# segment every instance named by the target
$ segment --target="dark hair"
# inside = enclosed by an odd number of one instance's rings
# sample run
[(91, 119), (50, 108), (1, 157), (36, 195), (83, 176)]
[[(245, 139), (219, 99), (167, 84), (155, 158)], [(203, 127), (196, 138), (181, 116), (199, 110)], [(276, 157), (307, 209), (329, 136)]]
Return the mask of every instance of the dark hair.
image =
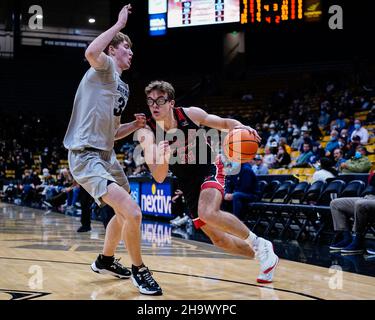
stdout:
[(355, 135), (354, 137), (353, 135), (352, 142), (354, 140), (359, 141), (362, 139), (357, 135)]
[(153, 81), (150, 83), (148, 85), (145, 89), (145, 94), (147, 95), (151, 93), (151, 91), (156, 90), (165, 93), (167, 93), (168, 97), (168, 99), (173, 100), (174, 100), (175, 96), (175, 91), (172, 85), (166, 81), (156, 80), (157, 81)]
[(328, 158), (324, 157), (320, 159), (321, 169), (325, 170), (331, 173), (335, 176), (339, 175), (338, 174), (337, 170), (333, 168), (333, 164), (331, 160)]

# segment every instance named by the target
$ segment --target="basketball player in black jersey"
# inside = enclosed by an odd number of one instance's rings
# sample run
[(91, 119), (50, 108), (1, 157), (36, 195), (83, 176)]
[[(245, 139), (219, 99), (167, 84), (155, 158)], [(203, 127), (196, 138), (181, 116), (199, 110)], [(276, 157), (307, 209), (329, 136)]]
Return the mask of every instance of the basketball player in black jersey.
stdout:
[[(256, 131), (233, 119), (223, 118), (210, 114), (197, 107), (181, 108), (175, 107), (175, 92), (173, 87), (170, 83), (163, 81), (153, 81), (145, 89), (147, 104), (152, 115), (147, 121), (147, 126), (137, 131), (136, 136), (144, 152), (145, 160), (155, 180), (160, 183), (164, 181), (170, 169), (178, 179), (185, 197), (195, 227), (202, 229), (215, 245), (230, 253), (258, 259), (260, 264), (260, 271), (257, 281), (261, 283), (272, 283), (274, 272), (279, 260), (273, 249), (272, 243), (252, 233), (237, 217), (220, 209), (224, 194), (224, 182), (223, 165), (218, 157), (212, 160), (210, 147), (207, 138), (203, 146), (201, 137), (202, 127), (206, 127), (226, 131), (236, 128), (244, 128), (254, 133), (259, 142), (260, 139)], [(207, 161), (202, 163), (203, 155)]]

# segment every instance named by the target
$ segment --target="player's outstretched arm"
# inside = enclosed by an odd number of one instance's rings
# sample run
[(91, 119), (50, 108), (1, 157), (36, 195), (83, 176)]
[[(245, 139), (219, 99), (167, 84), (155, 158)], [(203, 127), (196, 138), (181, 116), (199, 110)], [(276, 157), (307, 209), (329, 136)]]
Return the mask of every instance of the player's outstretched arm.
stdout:
[(144, 152), (145, 161), (148, 166), (150, 170), (152, 175), (157, 182), (162, 183), (168, 175), (169, 161), (171, 153), (170, 147), (168, 141), (162, 141), (156, 146), (154, 134), (148, 127), (137, 130), (136, 135), (137, 140), (139, 141)]
[(128, 15), (130, 14), (132, 9), (130, 4), (123, 7), (119, 14), (117, 23), (106, 31), (98, 36), (88, 47), (86, 50), (85, 55), (86, 58), (92, 67), (96, 69), (99, 69), (104, 66), (106, 59), (104, 51), (107, 46), (115, 36), (119, 32), (125, 27), (128, 19)]
[(142, 113), (138, 113), (140, 114), (134, 114), (136, 120), (133, 121), (128, 123), (121, 124), (117, 131), (115, 135), (115, 140), (118, 140), (124, 138), (137, 130), (141, 128), (144, 128), (146, 124), (146, 116)]
[(213, 114), (209, 114), (201, 108), (195, 107), (192, 107), (184, 109), (187, 114), (190, 118), (192, 120), (197, 124), (220, 130), (224, 131), (227, 130), (231, 130), (235, 129), (240, 128), (248, 130), (255, 135), (259, 142), (261, 139), (256, 130), (248, 126), (243, 125), (242, 123), (234, 119), (227, 118), (223, 118)]

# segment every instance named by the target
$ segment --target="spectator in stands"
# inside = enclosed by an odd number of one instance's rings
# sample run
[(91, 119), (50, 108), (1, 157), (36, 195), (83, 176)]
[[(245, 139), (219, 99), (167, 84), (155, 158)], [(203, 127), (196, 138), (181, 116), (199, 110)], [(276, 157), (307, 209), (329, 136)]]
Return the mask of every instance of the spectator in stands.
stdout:
[(345, 128), (341, 130), (340, 133), (340, 137), (345, 140), (345, 143), (348, 143), (349, 137), (348, 129)]
[(133, 153), (131, 152), (124, 152), (125, 156), (124, 163), (123, 162), (125, 172), (127, 176), (132, 174), (135, 170), (136, 166), (135, 162), (133, 158)]
[(300, 150), (300, 147), (303, 145), (304, 141), (304, 140), (300, 133), (299, 129), (294, 129), (292, 137), (293, 137), (293, 142), (292, 140), (291, 148), (296, 151), (296, 150)]
[(311, 150), (311, 145), (308, 143), (304, 143), (303, 146), (303, 151), (297, 159), (295, 164), (292, 164), (292, 167), (309, 167), (312, 161), (311, 160), (313, 159), (311, 159), (314, 155), (312, 151)]
[(303, 152), (303, 144), (305, 144), (305, 143), (310, 144), (311, 148), (315, 145), (315, 146), (319, 146), (319, 143), (315, 142), (312, 138), (311, 134), (311, 130), (306, 126), (303, 126), (301, 129), (303, 139), (303, 143), (300, 147), (299, 150), (301, 152)]
[(267, 167), (268, 168), (272, 168), (275, 162), (275, 154), (272, 153), (270, 147), (265, 147), (265, 155), (263, 161), (263, 162)]
[(325, 151), (325, 155), (326, 157), (330, 157), (332, 153), (333, 150), (339, 147), (338, 138), (338, 133), (336, 130), (332, 130), (330, 135), (330, 139), (326, 146)]
[(258, 199), (257, 180), (256, 176), (251, 167), (250, 163), (242, 163), (241, 168), (239, 174), (226, 176), (227, 181), (225, 187), (225, 193), (224, 200), (228, 201), (232, 201), (233, 205), (233, 214), (241, 219), (243, 213), (243, 209), (248, 203), (257, 201)]
[(322, 135), (320, 128), (319, 128), (317, 120), (312, 116), (308, 116), (307, 122), (306, 123), (307, 127), (311, 130), (311, 136), (313, 140), (319, 140)]
[(323, 109), (322, 107), (320, 115), (318, 122), (318, 123), (321, 128), (325, 128), (328, 124), (330, 119), (330, 115), (327, 113), (326, 109)]
[(333, 168), (333, 164), (331, 160), (327, 158), (322, 158), (318, 163), (317, 170), (313, 175), (311, 183), (313, 183), (317, 181), (321, 181), (325, 182), (328, 178), (333, 178), (337, 176), (338, 172)]
[(276, 128), (274, 124), (272, 122), (271, 125), (269, 127), (270, 130), (270, 134), (267, 140), (266, 147), (268, 146), (269, 147), (271, 146), (272, 142), (276, 141), (276, 143), (278, 143), (280, 139), (280, 137), (276, 131)]
[(280, 145), (278, 149), (278, 152), (275, 159), (275, 163), (274, 168), (286, 168), (291, 162), (291, 158), (289, 154), (286, 149), (286, 146), (284, 145)]
[(81, 225), (77, 230), (77, 232), (86, 232), (91, 231), (91, 207), (94, 202), (94, 200), (86, 190), (77, 184), (77, 185), (79, 189), (79, 200), (81, 207)]
[(285, 151), (290, 155), (292, 151), (292, 149), (287, 143), (287, 139), (284, 137), (280, 137), (279, 144), (280, 146), (284, 146), (285, 147)]
[(362, 128), (361, 121), (358, 119), (356, 119), (354, 123), (354, 130), (351, 135), (351, 139), (353, 139), (354, 136), (359, 136), (361, 144), (363, 145), (367, 144), (369, 139), (369, 135), (367, 129), (363, 127)]
[(334, 161), (335, 161), (335, 165), (334, 165), (336, 170), (339, 171), (341, 164), (347, 161), (343, 156), (344, 156), (342, 149), (338, 148), (336, 148), (333, 153)]
[[(375, 213), (375, 194), (373, 191), (372, 194), (367, 195), (364, 197), (338, 198), (331, 201), (330, 205), (334, 228), (337, 233), (342, 235), (341, 241), (335, 243), (330, 246), (330, 250), (339, 250), (345, 254), (360, 254), (364, 252), (365, 247), (364, 238), (368, 221), (370, 215)], [(369, 185), (373, 186), (375, 191), (375, 176), (370, 174), (369, 181)], [(349, 224), (352, 217), (354, 218), (354, 223), (352, 228), (353, 236), (351, 233)]]
[(339, 110), (337, 119), (333, 120), (331, 124), (331, 130), (336, 130), (340, 132), (340, 131), (346, 127), (346, 122), (344, 113), (341, 110), (340, 112)]
[(263, 163), (263, 159), (261, 155), (257, 155), (254, 157), (254, 161), (255, 163), (252, 167), (253, 172), (257, 175), (267, 175), (268, 173), (268, 167), (264, 164)]
[(371, 163), (368, 157), (367, 156), (367, 152), (366, 148), (362, 146), (358, 146), (355, 155), (349, 160), (341, 164), (340, 166), (342, 173), (367, 173), (370, 171), (371, 167)]
[(21, 186), (22, 190), (21, 197), (22, 204), (30, 206), (33, 202), (37, 201), (37, 192), (36, 188), (41, 184), (41, 182), (38, 176), (31, 171), (33, 170), (26, 169), (25, 171), (24, 169), (24, 174), (21, 182)]
[(352, 140), (343, 148), (344, 154), (344, 158), (347, 159), (354, 157), (357, 147), (361, 145), (359, 136), (354, 136)]
[(174, 227), (180, 227), (185, 225), (188, 224), (191, 219), (187, 213), (187, 208), (183, 193), (180, 189), (176, 189), (175, 193), (171, 200), (171, 206), (172, 214), (176, 216), (177, 217), (170, 221), (170, 224)]
[(338, 142), (338, 148), (342, 149), (343, 150), (344, 150), (347, 144), (347, 143), (346, 139), (340, 136), (339, 135)]

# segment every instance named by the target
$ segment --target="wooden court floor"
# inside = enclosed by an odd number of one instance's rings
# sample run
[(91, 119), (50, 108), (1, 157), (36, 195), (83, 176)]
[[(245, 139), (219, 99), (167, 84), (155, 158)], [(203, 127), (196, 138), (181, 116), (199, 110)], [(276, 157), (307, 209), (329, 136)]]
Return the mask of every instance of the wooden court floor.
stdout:
[[(92, 232), (80, 234), (75, 231), (80, 225), (79, 219), (50, 212), (0, 203), (0, 300), (16, 299), (61, 300), (81, 299), (86, 300), (96, 299), (175, 300), (255, 300), (259, 299), (300, 300), (353, 299), (375, 299), (375, 278), (346, 272), (333, 268), (326, 268), (284, 260), (279, 263), (274, 283), (269, 285), (258, 285), (255, 280), (258, 273), (258, 266), (256, 262), (224, 253), (208, 244), (172, 237), (170, 228), (167, 224), (148, 223), (142, 224), (142, 245), (144, 260), (163, 289), (165, 295), (156, 297), (140, 295), (130, 280), (121, 280), (109, 276), (99, 275), (91, 271), (90, 265), (102, 248), (104, 233), (104, 228), (100, 222), (94, 222)], [(125, 266), (130, 266), (130, 260), (122, 244), (117, 255)]]

